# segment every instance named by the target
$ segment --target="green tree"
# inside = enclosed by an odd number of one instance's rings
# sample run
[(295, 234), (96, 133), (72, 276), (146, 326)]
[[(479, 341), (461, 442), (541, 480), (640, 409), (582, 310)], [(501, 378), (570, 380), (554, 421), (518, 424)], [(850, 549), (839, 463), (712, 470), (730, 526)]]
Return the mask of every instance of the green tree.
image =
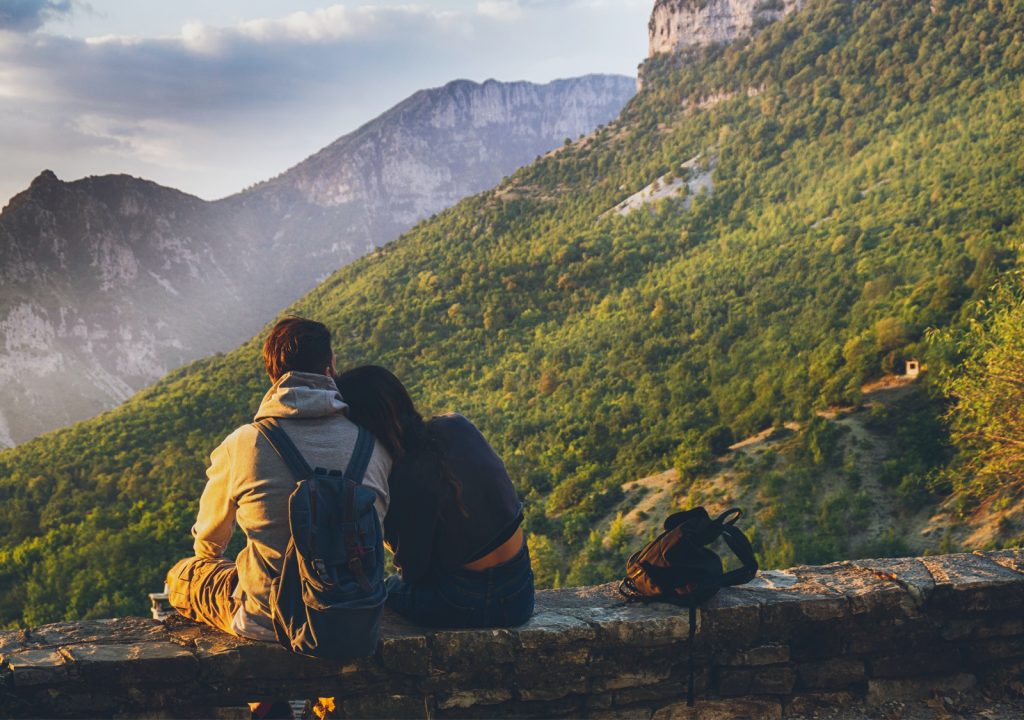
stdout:
[(965, 358), (945, 380), (943, 388), (953, 401), (948, 414), (953, 436), (971, 484), (960, 484), (976, 496), (985, 496), (998, 490), (1004, 493), (1015, 493), (1024, 488), (1024, 345), (1024, 274), (1016, 272), (1004, 279), (981, 306), (977, 317), (956, 341)]

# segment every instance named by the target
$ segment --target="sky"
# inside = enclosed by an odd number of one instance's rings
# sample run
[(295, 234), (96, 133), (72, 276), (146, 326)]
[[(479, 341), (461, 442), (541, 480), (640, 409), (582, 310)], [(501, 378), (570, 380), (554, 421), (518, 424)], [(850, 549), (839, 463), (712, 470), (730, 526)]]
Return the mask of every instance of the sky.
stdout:
[(51, 169), (63, 180), (110, 173), (129, 173), (209, 199), (221, 198), (281, 172), (414, 93), (456, 79), (544, 82), (591, 73), (634, 75), (647, 50), (647, 23), (654, 0), (356, 0), (342, 3), (293, 0), (0, 0), (0, 207), (44, 169)]

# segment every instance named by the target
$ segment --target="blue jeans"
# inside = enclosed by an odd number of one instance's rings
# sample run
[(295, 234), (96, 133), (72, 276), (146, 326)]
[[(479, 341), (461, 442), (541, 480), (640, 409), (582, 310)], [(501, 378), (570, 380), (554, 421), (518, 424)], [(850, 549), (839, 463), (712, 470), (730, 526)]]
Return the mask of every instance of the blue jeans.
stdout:
[(531, 617), (534, 607), (534, 579), (527, 547), (524, 540), (523, 547), (515, 557), (507, 562), (482, 571), (461, 570), (413, 583), (404, 582), (398, 575), (393, 575), (385, 581), (388, 592), (387, 606), (404, 617), (419, 625), (431, 627), (475, 628), (515, 626), (524, 623)]

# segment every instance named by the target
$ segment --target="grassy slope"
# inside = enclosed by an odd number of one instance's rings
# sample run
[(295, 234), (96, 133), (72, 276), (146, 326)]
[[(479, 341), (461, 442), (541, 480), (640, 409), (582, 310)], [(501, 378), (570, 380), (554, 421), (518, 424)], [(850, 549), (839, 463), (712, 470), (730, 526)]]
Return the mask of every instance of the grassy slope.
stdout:
[[(335, 330), (340, 364), (378, 362), (394, 368), (430, 410), (458, 409), (477, 422), (502, 453), (528, 502), (530, 530), (547, 545), (545, 576), (572, 574), (571, 561), (586, 547), (591, 526), (621, 499), (623, 481), (670, 467), (678, 447), (717, 422), (745, 435), (783, 418), (804, 419), (828, 403), (856, 399), (861, 382), (899, 354), (918, 355), (923, 329), (958, 322), (965, 303), (1010, 262), (1024, 200), (1021, 109), (1022, 23), (1016, 6), (957, 3), (858, 3), (824, 0), (748, 43), (677, 64), (666, 60), (649, 64), (646, 89), (615, 124), (522, 170), (497, 190), (474, 197), (426, 222), (383, 250), (338, 272), (290, 310), (322, 319)], [(0, 624), (139, 612), (145, 591), (159, 585), (161, 569), (190, 546), (187, 536), (208, 453), (226, 432), (249, 417), (264, 388), (255, 339), (237, 350), (181, 369), (112, 413), (0, 454)], [(682, 199), (622, 218), (602, 216), (618, 202), (693, 156), (716, 157), (715, 191), (684, 211)], [(687, 111), (680, 100), (718, 90), (740, 90), (736, 97), (708, 109)], [(819, 553), (791, 537), (796, 560)]]

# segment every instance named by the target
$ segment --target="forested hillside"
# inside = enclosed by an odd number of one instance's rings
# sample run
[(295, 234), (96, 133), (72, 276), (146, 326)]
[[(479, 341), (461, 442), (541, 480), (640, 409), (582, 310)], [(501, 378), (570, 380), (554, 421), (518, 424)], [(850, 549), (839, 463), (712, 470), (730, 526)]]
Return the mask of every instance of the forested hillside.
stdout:
[[(915, 356), (933, 373), (958, 361), (956, 342), (926, 343), (929, 327), (958, 333), (1001, 272), (1016, 264), (1024, 192), (1024, 8), (1019, 3), (810, 0), (804, 9), (749, 40), (687, 56), (657, 56), (644, 66), (644, 87), (619, 120), (529, 166), (496, 189), (462, 202), (373, 254), (336, 273), (288, 311), (323, 319), (334, 329), (340, 366), (376, 362), (395, 369), (425, 407), (436, 412), (457, 409), (477, 423), (503, 456), (528, 506), (527, 523), (546, 579), (579, 577), (592, 528), (622, 497), (622, 482), (693, 462), (694, 449), (729, 434), (739, 438), (787, 420), (809, 421), (818, 409), (858, 402), (861, 385)], [(164, 379), (115, 411), (0, 454), (0, 625), (138, 612), (172, 560), (186, 551), (207, 455), (232, 427), (247, 420), (265, 388), (256, 338), (234, 352), (200, 361)], [(791, 479), (781, 470), (771, 477), (776, 495), (801, 493), (803, 517), (761, 517), (755, 533), (762, 558), (780, 557), (764, 543), (790, 542), (786, 560), (829, 559), (851, 551), (848, 547), (811, 545), (817, 527), (855, 522), (854, 509), (833, 505), (808, 472)], [(939, 503), (955, 490), (948, 474), (940, 401), (919, 402), (891, 481), (913, 485), (918, 503)], [(612, 210), (639, 190), (668, 184), (679, 191), (627, 214)], [(710, 172), (710, 189), (687, 197), (694, 176)]]

